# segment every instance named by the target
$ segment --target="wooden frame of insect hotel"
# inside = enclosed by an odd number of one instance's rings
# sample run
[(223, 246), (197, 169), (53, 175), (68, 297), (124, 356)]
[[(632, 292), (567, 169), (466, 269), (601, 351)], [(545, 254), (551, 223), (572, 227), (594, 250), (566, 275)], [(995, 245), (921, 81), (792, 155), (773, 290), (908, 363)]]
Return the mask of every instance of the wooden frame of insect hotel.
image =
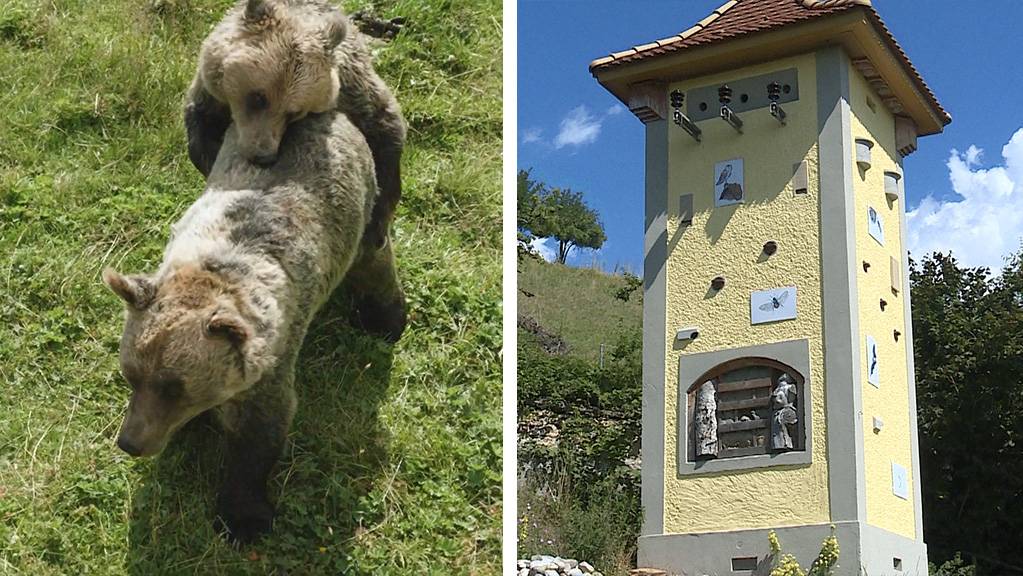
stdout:
[(902, 158), (916, 149), (918, 136), (939, 133), (951, 121), (868, 0), (731, 0), (683, 33), (594, 60), (590, 72), (644, 123), (646, 136), (642, 480), (644, 519), (639, 546), (639, 565), (684, 574), (746, 573), (769, 558), (768, 531), (774, 529), (800, 561), (809, 564), (833, 526), (843, 549), (838, 574), (927, 573), (922, 527), (905, 228)]

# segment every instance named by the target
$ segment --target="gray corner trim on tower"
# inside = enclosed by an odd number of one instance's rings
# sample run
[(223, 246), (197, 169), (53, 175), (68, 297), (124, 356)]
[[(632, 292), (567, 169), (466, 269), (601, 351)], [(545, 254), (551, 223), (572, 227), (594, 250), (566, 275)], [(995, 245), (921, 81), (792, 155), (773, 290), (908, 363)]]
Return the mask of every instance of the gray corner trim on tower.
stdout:
[(661, 534), (663, 530), (664, 488), (665, 409), (666, 293), (668, 156), (668, 122), (663, 119), (646, 123), (645, 210), (643, 328), (643, 371), (641, 453), (641, 500), (643, 508), (643, 521), (641, 531), (643, 535)]
[(815, 52), (818, 102), (821, 251), (823, 292), (825, 409), (827, 414), (828, 473), (832, 522), (865, 521), (866, 517), (863, 425), (862, 420), (862, 388), (860, 364), (861, 348), (858, 321), (855, 221), (852, 168), (849, 57), (840, 46), (832, 46)]
[[(903, 301), (905, 343), (907, 359), (907, 380), (909, 397), (909, 418), (911, 438), (913, 489), (913, 501), (915, 517), (915, 540), (920, 543), (924, 542), (923, 534), (921, 470), (920, 465), (917, 412), (913, 329), (911, 307), (911, 283), (909, 271), (909, 253), (904, 244), (901, 257), (903, 287), (900, 295)], [(905, 205), (905, 174), (900, 180), (899, 200), (900, 234), (904, 242), (908, 238)]]

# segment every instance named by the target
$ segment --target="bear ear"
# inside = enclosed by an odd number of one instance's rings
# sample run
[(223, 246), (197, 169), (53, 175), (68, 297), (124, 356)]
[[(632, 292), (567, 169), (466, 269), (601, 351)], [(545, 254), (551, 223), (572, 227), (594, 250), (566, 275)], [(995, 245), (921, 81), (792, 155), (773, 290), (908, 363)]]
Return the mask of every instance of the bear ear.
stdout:
[(209, 336), (225, 338), (235, 346), (239, 348), (244, 345), (249, 338), (250, 332), (247, 322), (236, 313), (222, 308), (217, 308), (211, 315), (206, 324), (206, 332)]
[(139, 311), (145, 310), (152, 302), (156, 293), (156, 288), (152, 281), (144, 276), (136, 275), (125, 276), (110, 268), (105, 268), (102, 273), (103, 280), (107, 287), (121, 298), (131, 307)]
[(350, 23), (347, 17), (339, 11), (333, 11), (328, 15), (324, 31), (327, 48), (332, 51), (348, 36)]
[(246, 5), (245, 14), (246, 21), (255, 23), (260, 21), (267, 17), (271, 16), (272, 6), (271, 8), (269, 0), (248, 0)]

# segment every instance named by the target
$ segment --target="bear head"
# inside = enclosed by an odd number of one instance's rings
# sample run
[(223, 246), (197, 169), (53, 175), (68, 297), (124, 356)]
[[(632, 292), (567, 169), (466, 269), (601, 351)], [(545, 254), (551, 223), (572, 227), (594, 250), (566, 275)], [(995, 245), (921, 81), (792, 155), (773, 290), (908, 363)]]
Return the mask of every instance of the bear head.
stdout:
[(120, 369), (131, 390), (129, 405), (118, 438), (118, 446), (132, 456), (151, 456), (161, 452), (175, 431), (198, 414), (224, 403), (254, 385), (272, 362), (266, 352), (266, 341), (242, 313), (243, 306), (224, 281), (210, 272), (194, 267), (183, 267), (169, 273), (159, 280), (141, 275), (123, 275), (109, 268), (103, 271), (104, 283), (127, 303), (125, 327), (120, 344)]
[(260, 165), (271, 165), (276, 159), (278, 147), (288, 124), (309, 114), (325, 112), (335, 106), (339, 90), (339, 80), (333, 53), (334, 49), (348, 34), (348, 19), (342, 12), (324, 3), (293, 3), (282, 0), (247, 0), (217, 27), (203, 43), (200, 54), (199, 74), (208, 92), (230, 108), (232, 120), (238, 131), (241, 153), (249, 160)]

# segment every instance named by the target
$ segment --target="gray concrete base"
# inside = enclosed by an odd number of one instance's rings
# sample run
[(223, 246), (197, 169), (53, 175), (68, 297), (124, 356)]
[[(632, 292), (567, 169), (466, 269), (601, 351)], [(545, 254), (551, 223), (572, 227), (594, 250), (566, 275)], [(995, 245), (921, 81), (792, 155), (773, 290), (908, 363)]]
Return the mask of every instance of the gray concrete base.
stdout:
[[(767, 536), (770, 529), (692, 534), (669, 534), (639, 537), (638, 566), (663, 569), (673, 576), (727, 576), (740, 575), (767, 576), (771, 570), (772, 560)], [(926, 545), (859, 522), (835, 523), (841, 556), (834, 576), (927, 576)], [(830, 533), (830, 524), (776, 528), (784, 553), (793, 554), (804, 568), (808, 568), (819, 552), (822, 542)], [(755, 562), (756, 570), (733, 570), (733, 566), (740, 566)], [(901, 561), (901, 571), (895, 568), (895, 558)]]

